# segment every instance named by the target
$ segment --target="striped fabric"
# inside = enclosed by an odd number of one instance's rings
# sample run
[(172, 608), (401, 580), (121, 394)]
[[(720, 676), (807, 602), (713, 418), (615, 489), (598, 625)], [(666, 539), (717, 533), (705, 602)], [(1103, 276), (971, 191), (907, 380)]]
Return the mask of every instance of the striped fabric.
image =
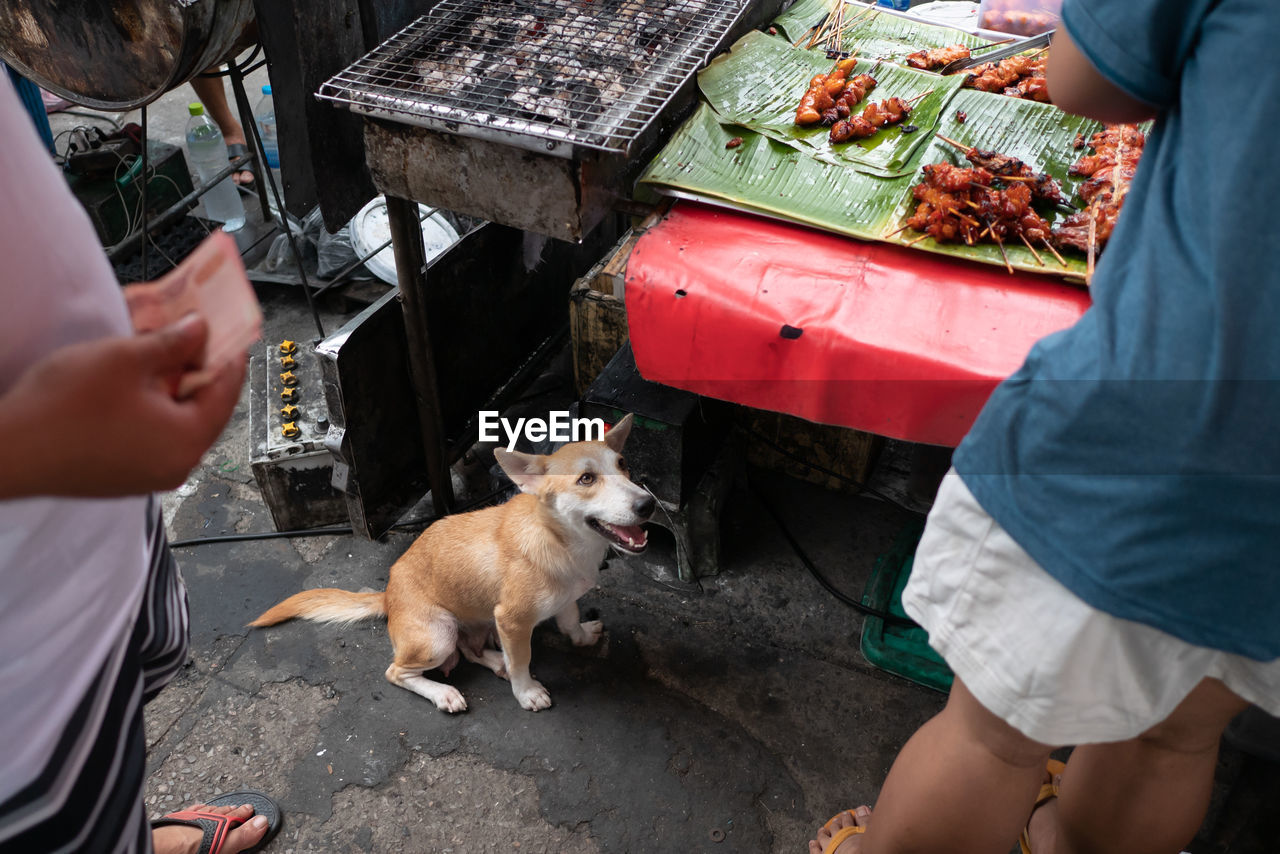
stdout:
[(147, 529), (149, 560), (148, 583), (136, 617), (113, 647), (90, 690), (82, 698), (49, 763), (31, 784), (0, 806), (0, 854), (51, 852), (151, 852), (151, 836), (142, 800), (146, 766), (142, 708), (180, 669), (187, 656), (188, 628), (186, 590), (166, 539), (158, 505), (153, 498), (148, 507)]

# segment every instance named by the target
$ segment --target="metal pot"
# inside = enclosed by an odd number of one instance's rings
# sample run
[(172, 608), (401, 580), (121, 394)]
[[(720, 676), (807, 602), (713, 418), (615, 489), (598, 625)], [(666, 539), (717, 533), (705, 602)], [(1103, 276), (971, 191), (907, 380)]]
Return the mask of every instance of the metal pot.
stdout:
[(5, 0), (0, 6), (0, 58), (37, 84), (77, 104), (105, 110), (127, 110), (146, 104), (243, 48), (243, 39), (253, 38), (254, 0)]

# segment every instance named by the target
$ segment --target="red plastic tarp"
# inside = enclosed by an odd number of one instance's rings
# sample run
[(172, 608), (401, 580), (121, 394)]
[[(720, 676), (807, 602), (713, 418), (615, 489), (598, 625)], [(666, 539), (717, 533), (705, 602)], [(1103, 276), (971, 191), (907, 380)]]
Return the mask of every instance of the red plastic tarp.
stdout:
[(630, 338), (638, 368), (646, 379), (719, 399), (915, 442), (956, 446), (997, 383), (1020, 365), (1035, 340), (1072, 324), (1090, 305), (1086, 290), (1046, 277), (1022, 274), (886, 244), (866, 242), (694, 203), (681, 202), (640, 238), (628, 260), (625, 293)]

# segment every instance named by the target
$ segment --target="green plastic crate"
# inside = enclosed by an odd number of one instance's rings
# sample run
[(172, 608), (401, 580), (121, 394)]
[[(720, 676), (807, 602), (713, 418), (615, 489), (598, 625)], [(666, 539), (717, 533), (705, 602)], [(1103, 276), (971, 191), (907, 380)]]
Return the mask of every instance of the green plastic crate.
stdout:
[[(953, 679), (953, 673), (939, 655), (929, 646), (927, 631), (916, 625), (886, 625), (882, 618), (867, 616), (863, 625), (861, 648), (864, 657), (874, 666), (940, 692), (949, 692)], [(916, 549), (923, 531), (923, 522), (911, 522), (899, 535), (890, 551), (878, 558), (862, 598), (863, 604), (894, 615), (907, 618), (901, 602), (902, 592), (909, 578)]]

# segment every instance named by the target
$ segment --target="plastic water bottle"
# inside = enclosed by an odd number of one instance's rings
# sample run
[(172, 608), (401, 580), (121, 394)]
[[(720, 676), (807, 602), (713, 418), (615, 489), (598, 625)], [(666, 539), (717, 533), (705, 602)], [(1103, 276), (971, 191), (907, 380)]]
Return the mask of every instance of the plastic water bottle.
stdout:
[(877, 5), (899, 11), (906, 11), (910, 9), (911, 5), (911, 0), (877, 0)]
[(277, 187), (281, 187), (279, 175), (280, 164), (277, 127), (271, 85), (263, 85), (262, 90), (262, 96), (254, 111), (254, 119), (258, 126), (264, 150), (268, 168), (272, 170), (272, 175)]
[[(211, 178), (228, 165), (228, 152), (220, 129), (204, 112), (203, 105), (197, 102), (189, 105), (190, 118), (186, 132), (186, 141), (188, 157), (201, 182), (207, 184)], [(208, 219), (222, 222), (225, 232), (235, 232), (245, 225), (245, 209), (232, 179), (229, 175), (201, 196)]]

